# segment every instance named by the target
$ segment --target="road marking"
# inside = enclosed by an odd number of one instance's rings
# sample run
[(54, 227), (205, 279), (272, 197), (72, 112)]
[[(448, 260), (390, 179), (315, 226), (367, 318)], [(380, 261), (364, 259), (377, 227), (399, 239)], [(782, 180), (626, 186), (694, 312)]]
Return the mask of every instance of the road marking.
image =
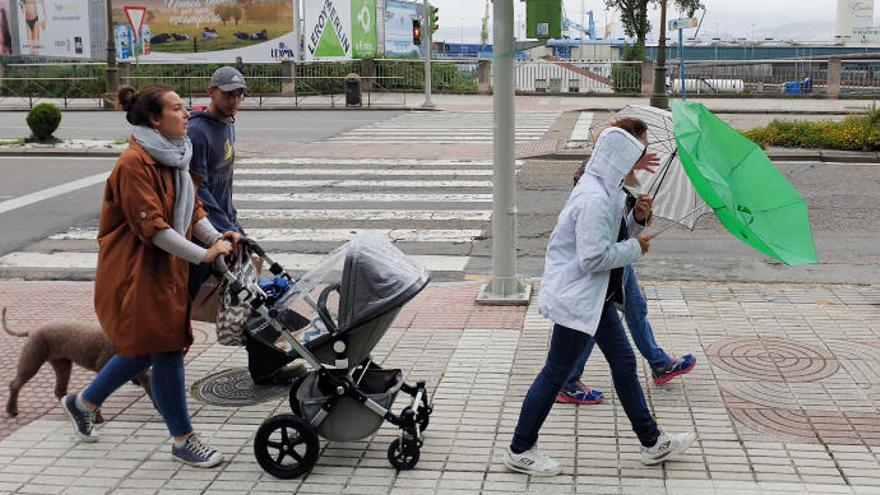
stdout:
[[(34, 252), (14, 252), (0, 258), (0, 268), (13, 269), (33, 269), (56, 270), (72, 269), (79, 270), (95, 270), (97, 262), (97, 253), (93, 252), (40, 253)], [(470, 257), (465, 256), (411, 255), (409, 259), (430, 271), (445, 272), (459, 272), (463, 271)], [(327, 255), (304, 254), (288, 252), (284, 252), (271, 255), (274, 260), (284, 266), (287, 270), (300, 272), (309, 270), (325, 259)]]
[(237, 180), (235, 184), (236, 188), (310, 188), (327, 187), (350, 188), (409, 188), (479, 188), (492, 189), (492, 181), (444, 180), (378, 180), (374, 179), (342, 180), (328, 179), (330, 180)]
[(376, 194), (360, 193), (338, 194), (302, 193), (276, 194), (257, 194), (243, 193), (235, 195), (236, 203), (257, 202), (311, 203), (404, 203), (408, 202), (423, 203), (492, 203), (492, 194)]
[(356, 176), (379, 177), (408, 176), (431, 177), (468, 176), (479, 176), (492, 177), (492, 171), (488, 169), (484, 170), (456, 170), (434, 169), (427, 170), (409, 169), (388, 169), (384, 170), (372, 169), (304, 169), (240, 168), (235, 171), (236, 176), (264, 175), (281, 176), (300, 176), (304, 177), (313, 176), (334, 176), (349, 177)]
[(392, 221), (396, 220), (415, 221), (490, 221), (492, 212), (488, 210), (414, 210), (352, 209), (238, 209), (239, 220), (310, 220), (373, 221)]
[(575, 142), (576, 143), (587, 143), (590, 139), (589, 133), (593, 122), (594, 114), (590, 112), (581, 112), (569, 138), (569, 143)]
[[(324, 242), (346, 242), (359, 234), (366, 233), (383, 236), (394, 242), (444, 242), (461, 243), (470, 242), (481, 235), (481, 230), (472, 229), (468, 230), (439, 229), (431, 230), (409, 229), (360, 229), (356, 228), (338, 229), (296, 229), (274, 228), (251, 228), (247, 230), (248, 236), (259, 242), (286, 242), (301, 241)], [(71, 229), (66, 232), (50, 236), (50, 240), (96, 240), (98, 231), (94, 229)]]
[[(106, 181), (111, 172), (105, 172), (63, 184), (5, 201), (0, 202), (0, 214), (6, 213), (33, 204), (62, 195)], [(43, 156), (43, 160), (47, 159)]]
[[(307, 158), (248, 158), (235, 160), (237, 165), (306, 165), (313, 167), (317, 164), (330, 166), (335, 165), (368, 166), (372, 168), (383, 166), (481, 166), (492, 167), (494, 160), (442, 159), (384, 159), (380, 158), (370, 159)], [(524, 160), (516, 160), (515, 164), (520, 167), (525, 164)]]

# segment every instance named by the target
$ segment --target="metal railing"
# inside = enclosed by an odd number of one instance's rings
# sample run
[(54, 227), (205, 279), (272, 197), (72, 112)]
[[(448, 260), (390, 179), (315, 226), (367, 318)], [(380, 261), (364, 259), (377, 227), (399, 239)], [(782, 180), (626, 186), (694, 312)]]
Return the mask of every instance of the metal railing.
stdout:
[[(732, 94), (766, 96), (774, 95), (803, 96), (824, 95), (827, 91), (828, 60), (752, 60), (743, 61), (687, 62), (685, 68), (686, 89), (690, 94), (706, 96)], [(672, 61), (667, 66), (669, 90), (673, 94), (679, 94), (681, 90), (678, 61)]]
[[(382, 59), (358, 61), (249, 64), (244, 68), (249, 88), (246, 106), (333, 107), (344, 104), (346, 77), (350, 74), (360, 75), (363, 94), (363, 106), (374, 107), (407, 105), (407, 93), (424, 92), (424, 62), (419, 60)], [(825, 59), (691, 62), (686, 65), (685, 85), (691, 94), (705, 96), (721, 95), (760, 96), (825, 96), (828, 92), (829, 62)], [(105, 69), (102, 63), (39, 64), (5, 64), (0, 81), (0, 101), (15, 99), (18, 106), (32, 107), (42, 101), (50, 101), (66, 108), (71, 105), (100, 108), (105, 87)], [(605, 62), (544, 59), (515, 62), (516, 91), (527, 94), (641, 94), (644, 68), (641, 62)], [(211, 74), (220, 64), (123, 64), (119, 69), (120, 82), (141, 88), (157, 83), (172, 86), (191, 103), (204, 101)], [(443, 59), (432, 62), (432, 86), (435, 93), (477, 93), (482, 64), (492, 64), (487, 61)], [(839, 95), (847, 97), (880, 97), (880, 60), (841, 60)], [(667, 65), (667, 84), (671, 94), (681, 91), (677, 60)], [(486, 71), (485, 83), (492, 79)]]
[(880, 96), (880, 60), (843, 60), (841, 63), (841, 96), (867, 97), (875, 97)]
[(613, 93), (633, 94), (641, 92), (642, 70), (642, 62), (594, 62), (559, 60), (544, 60), (520, 61), (515, 63), (516, 91), (522, 93)]

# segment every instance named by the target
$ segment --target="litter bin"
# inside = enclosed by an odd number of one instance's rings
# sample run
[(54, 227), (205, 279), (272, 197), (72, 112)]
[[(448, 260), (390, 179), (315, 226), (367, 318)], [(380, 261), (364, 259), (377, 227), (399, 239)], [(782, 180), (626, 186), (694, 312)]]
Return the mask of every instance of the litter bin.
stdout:
[(361, 77), (355, 73), (350, 73), (345, 78), (345, 90), (346, 106), (362, 106), (362, 98)]

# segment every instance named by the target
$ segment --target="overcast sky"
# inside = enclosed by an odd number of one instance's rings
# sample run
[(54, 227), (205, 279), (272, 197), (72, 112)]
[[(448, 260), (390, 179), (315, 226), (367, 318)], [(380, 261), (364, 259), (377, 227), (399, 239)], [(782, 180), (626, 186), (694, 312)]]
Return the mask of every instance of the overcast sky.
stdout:
[[(751, 38), (753, 24), (758, 37), (764, 31), (771, 31), (786, 24), (803, 22), (834, 23), (836, 16), (836, 0), (704, 0), (707, 10), (701, 34), (715, 36), (716, 32), (723, 37), (726, 31), (729, 36)], [(439, 10), (441, 29), (435, 39), (458, 43), (463, 34), (466, 42), (478, 41), (481, 22), (485, 7), (485, 0), (430, 0)], [(605, 9), (603, 0), (564, 0), (565, 9), (570, 19), (579, 22), (583, 19), (582, 10), (593, 10), (598, 34), (602, 36), (605, 19)], [(525, 21), (525, 3), (515, 0), (515, 12)], [(614, 37), (622, 36), (621, 23), (615, 22)], [(875, 24), (879, 24), (880, 9), (875, 1)], [(655, 27), (660, 13), (652, 12)], [(490, 3), (490, 26), (492, 7)]]

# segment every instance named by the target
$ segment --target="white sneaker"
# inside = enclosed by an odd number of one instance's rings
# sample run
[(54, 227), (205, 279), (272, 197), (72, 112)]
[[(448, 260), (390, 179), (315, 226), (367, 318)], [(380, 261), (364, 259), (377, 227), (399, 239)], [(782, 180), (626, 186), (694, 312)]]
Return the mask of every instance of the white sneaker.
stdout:
[(671, 457), (680, 454), (690, 447), (696, 441), (696, 434), (692, 432), (669, 435), (661, 430), (661, 434), (653, 447), (642, 447), (640, 453), (640, 459), (643, 464), (648, 465), (653, 465), (658, 464), (667, 460)]
[(519, 454), (515, 454), (508, 448), (505, 453), (504, 459), (504, 463), (507, 468), (514, 471), (534, 476), (556, 476), (562, 471), (559, 463), (548, 456), (538, 451), (536, 446), (531, 447), (533, 448)]

